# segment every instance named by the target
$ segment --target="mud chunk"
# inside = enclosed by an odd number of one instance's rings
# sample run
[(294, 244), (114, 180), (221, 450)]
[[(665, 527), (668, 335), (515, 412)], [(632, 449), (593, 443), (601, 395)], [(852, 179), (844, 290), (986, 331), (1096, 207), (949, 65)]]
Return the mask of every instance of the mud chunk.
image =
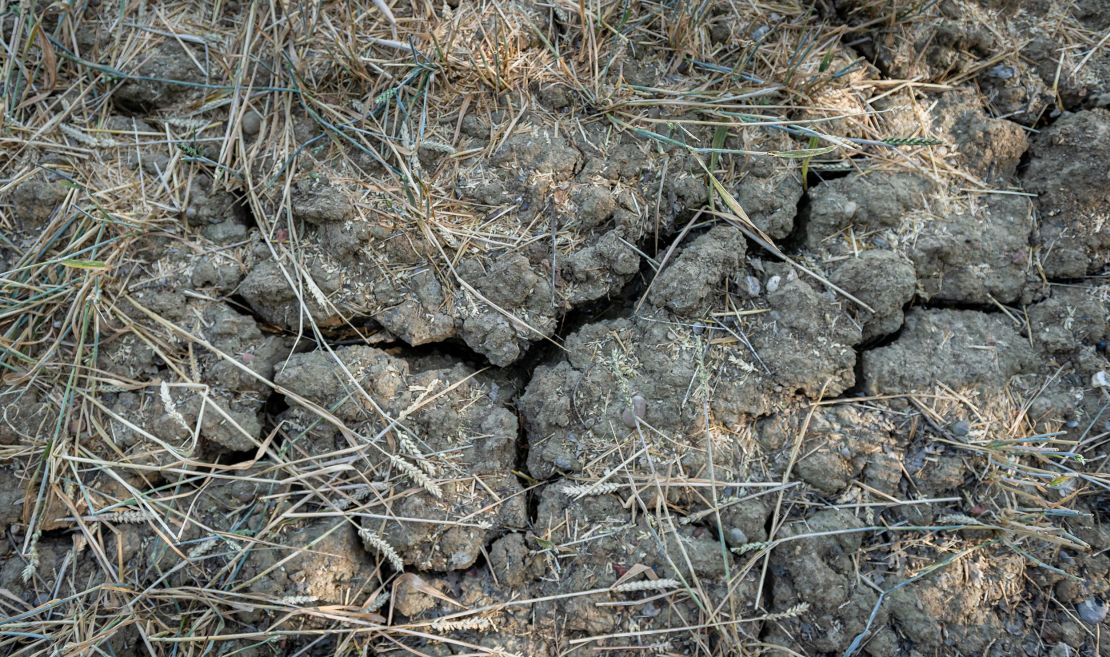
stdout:
[(164, 442), (183, 449), (191, 443), (193, 425), (190, 421), (195, 423), (196, 415), (190, 411), (197, 407), (193, 394), (170, 389), (166, 395), (157, 394), (152, 391), (138, 392), (123, 392), (105, 401), (115, 416), (112, 421), (113, 440), (124, 449), (145, 443), (148, 435), (156, 436)]
[(806, 238), (809, 249), (839, 252), (841, 244), (847, 244), (847, 235), (840, 234), (850, 226), (858, 226), (856, 234), (895, 228), (900, 225), (905, 214), (912, 210), (924, 207), (925, 199), (933, 190), (932, 184), (924, 178), (911, 174), (876, 174), (870, 175), (854, 175), (824, 183), (811, 191)]
[(700, 174), (694, 173), (694, 169), (691, 167), (673, 176), (669, 176), (664, 183), (665, 190), (671, 203), (672, 208), (675, 212), (697, 208), (706, 203), (708, 199), (708, 192), (705, 182)]
[(640, 257), (636, 252), (620, 235), (617, 230), (606, 232), (596, 243), (569, 256), (561, 265), (560, 272), (566, 284), (561, 293), (565, 295), (567, 303), (575, 305), (598, 299), (617, 292), (639, 272), (640, 264)]
[[(49, 588), (60, 586), (59, 577), (64, 576), (65, 570), (62, 566), (72, 558), (72, 540), (68, 537), (44, 537), (36, 543), (39, 564), (35, 571), (35, 581)], [(21, 573), (27, 565), (26, 558), (10, 557), (0, 560), (0, 583), (8, 590), (17, 595), (27, 603), (40, 604), (50, 598), (45, 596), (37, 600), (39, 593), (38, 587), (25, 581)], [(99, 564), (81, 558), (76, 564), (69, 563), (70, 567), (77, 569), (93, 582), (103, 582), (103, 577)]]
[(1070, 286), (1060, 285), (1051, 287), (1051, 297), (1028, 308), (1028, 315), (1033, 338), (1040, 347), (1050, 353), (1063, 354), (1076, 351), (1084, 346), (1097, 345), (1101, 340), (1105, 340), (1110, 329), (1107, 319), (1109, 314), (1105, 303), (1101, 302), (1090, 291)]
[[(307, 522), (270, 539), (276, 548), (252, 551), (243, 566), (244, 580), (252, 581), (249, 589), (252, 593), (269, 595), (275, 598), (304, 597), (318, 603), (346, 603), (352, 592), (364, 590), (370, 582), (377, 579), (375, 565), (359, 544), (354, 527), (346, 520), (323, 519)], [(245, 613), (249, 620), (261, 612), (252, 610)]]
[(970, 303), (1012, 302), (1020, 298), (1030, 264), (1029, 237), (1033, 227), (1032, 206), (1025, 197), (1001, 195), (980, 206), (968, 206), (940, 216), (920, 217), (921, 229), (909, 250), (918, 278), (919, 293), (926, 299)]
[(639, 144), (632, 143), (621, 143), (610, 149), (605, 158), (591, 160), (584, 169), (584, 173), (594, 171), (606, 176), (618, 179), (633, 180), (639, 177), (649, 165), (648, 159)]
[(262, 428), (261, 411), (266, 398), (261, 396), (248, 394), (242, 395), (218, 389), (203, 399), (189, 399), (183, 411), (188, 423), (194, 422), (189, 418), (199, 417), (202, 412), (201, 425), (201, 433), (205, 440), (214, 445), (217, 451), (246, 452), (258, 449)]
[(542, 573), (542, 568), (539, 573), (531, 572), (535, 570), (522, 534), (518, 533), (511, 533), (495, 541), (490, 548), (489, 553), (491, 570), (501, 583), (510, 587), (518, 587), (522, 585), (532, 576)]
[[(483, 302), (475, 310), (463, 310), (458, 313), (466, 318), (462, 323), (459, 335), (470, 347), (488, 357), (492, 363), (501, 367), (512, 363), (522, 355), (526, 345), (553, 330), (554, 322), (553, 294), (549, 280), (534, 269), (528, 259), (519, 254), (510, 254), (500, 258), (484, 273), (474, 261), (463, 263), (459, 269), (459, 275), (470, 282), (489, 302), (497, 306), (493, 308)], [(475, 309), (474, 296), (464, 293), (456, 300), (460, 305)]]
[(34, 389), (22, 388), (7, 388), (0, 391), (0, 445), (15, 445), (26, 442), (31, 443), (36, 436), (40, 435), (49, 424), (51, 415), (54, 414), (51, 403), (42, 401), (39, 395)]
[(992, 115), (1032, 127), (1053, 107), (1054, 99), (1050, 87), (1032, 68), (1020, 63), (1005, 62), (997, 64), (983, 71), (977, 78)]
[(820, 294), (808, 283), (790, 273), (773, 293), (768, 285), (767, 303), (771, 311), (756, 324), (749, 335), (754, 348), (764, 362), (771, 363), (775, 382), (790, 391), (799, 391), (813, 399), (823, 394), (836, 396), (854, 384), (855, 345), (863, 339), (860, 329), (847, 315), (842, 306), (827, 295)]
[[(860, 547), (862, 534), (844, 533), (838, 535), (788, 540), (772, 553), (772, 568), (776, 575), (773, 586), (774, 611), (783, 611), (803, 601), (809, 603), (811, 609), (804, 617), (785, 620), (772, 626), (771, 640), (783, 641), (785, 632), (794, 637), (792, 645), (804, 645), (809, 653), (843, 651), (864, 627), (877, 595), (858, 580), (852, 556)], [(820, 511), (807, 519), (787, 523), (779, 533), (778, 538), (790, 538), (823, 532), (859, 528), (864, 526), (857, 518), (843, 511)], [(811, 624), (807, 619), (823, 617), (835, 613), (838, 623)], [(885, 623), (886, 610), (880, 607), (876, 622)]]
[[(671, 532), (654, 528), (641, 515), (635, 521), (623, 507), (619, 499), (611, 495), (596, 495), (577, 498), (564, 493), (565, 482), (555, 481), (541, 492), (534, 530), (543, 541), (566, 545), (560, 556), (560, 579), (550, 579), (545, 590), (551, 594), (608, 586), (616, 582), (622, 571), (634, 564), (650, 568), (657, 577), (688, 579), (695, 576), (711, 595), (723, 594), (725, 557), (715, 536), (701, 528), (679, 526)], [(583, 604), (580, 597), (573, 596), (536, 606), (540, 617), (550, 614), (565, 616), (567, 628), (576, 633), (595, 633), (619, 627), (623, 621), (610, 605)], [(750, 606), (754, 601), (756, 577), (750, 574), (733, 582), (737, 604)], [(644, 618), (642, 622), (664, 627), (678, 618), (662, 610)], [(594, 527), (594, 539), (582, 544), (577, 541), (587, 527)], [(612, 564), (619, 568), (606, 568), (601, 564)], [(679, 602), (684, 609), (688, 602)]]
[(583, 229), (591, 229), (600, 225), (610, 218), (617, 207), (617, 200), (608, 188), (598, 185), (583, 185), (575, 189), (571, 195), (571, 199), (577, 208), (577, 219)]
[[(528, 522), (525, 501), (516, 478), (510, 474), (515, 457), (516, 417), (505, 406), (505, 395), (494, 382), (459, 364), (446, 368), (423, 369), (418, 362), (392, 356), (373, 347), (355, 346), (335, 350), (343, 368), (326, 352), (295, 354), (275, 375), (276, 383), (327, 409), (360, 436), (380, 436), (365, 457), (371, 463), (366, 476), (384, 479), (402, 477), (408, 488), (402, 496), (368, 503), (374, 514), (384, 513), (386, 503), (393, 521), (365, 520), (365, 526), (389, 543), (407, 564), (423, 570), (460, 570), (471, 566), (488, 540), (505, 528), (521, 528)], [(348, 436), (319, 421), (319, 417), (308, 408), (295, 403), (283, 417), (290, 431), (289, 447), (301, 453), (324, 455), (349, 447)], [(388, 442), (381, 437), (384, 421), (378, 413), (367, 414), (369, 399), (392, 418), (408, 412), (399, 434), (390, 431)], [(465, 523), (441, 524), (437, 521), (447, 517), (468, 519)], [(433, 403), (420, 403), (429, 394), (436, 394)]]
[[(802, 480), (819, 492), (829, 496), (841, 494), (853, 481), (865, 476), (876, 480), (886, 488), (893, 489), (899, 481), (901, 468), (898, 459), (902, 450), (895, 437), (896, 433), (893, 423), (882, 412), (846, 404), (821, 409), (813, 413), (795, 411), (782, 413), (757, 423), (755, 437), (768, 455), (771, 471), (782, 474), (790, 463), (789, 446), (809, 419), (801, 452), (794, 469)], [(892, 466), (893, 473), (882, 472), (880, 468)]]
[(218, 252), (200, 256), (194, 264), (190, 282), (194, 288), (210, 288), (220, 294), (227, 294), (233, 291), (242, 279), (245, 273), (240, 263), (224, 254)]
[(460, 274), (465, 279), (472, 280), (475, 287), (492, 303), (504, 308), (514, 308), (524, 304), (542, 280), (532, 267), (527, 258), (518, 254), (512, 254), (497, 260), (487, 272), (477, 275), (471, 273), (476, 271), (476, 267), (464, 265), (460, 267)]
[(25, 492), (24, 488), (25, 484), (10, 465), (0, 466), (0, 529), (7, 531), (10, 524), (22, 521)]
[(428, 270), (415, 274), (408, 282), (409, 288), (399, 304), (377, 313), (374, 317), (383, 327), (412, 346), (441, 342), (455, 336), (457, 328), (455, 319), (441, 310), (445, 302), (444, 291), (434, 272)]
[(176, 39), (170, 38), (151, 48), (144, 48), (137, 53), (138, 63), (131, 68), (132, 74), (141, 79), (127, 78), (115, 91), (112, 98), (126, 108), (147, 110), (165, 107), (185, 97), (201, 95), (197, 87), (206, 81), (208, 74), (201, 68), (206, 60), (204, 53), (183, 47)]
[(1107, 172), (1110, 168), (1110, 111), (1102, 108), (1064, 116), (1043, 131), (1032, 141), (1030, 162), (1021, 179), (1025, 189), (1039, 195), (1035, 202), (1039, 212), (1039, 256), (1048, 278), (1076, 278), (1097, 272), (1110, 264), (1110, 202), (1106, 194)]
[(441, 486), (443, 493), (439, 500), (425, 494), (409, 495), (391, 505), (393, 512), (406, 519), (419, 518), (467, 517), (479, 509), (493, 509), (492, 513), (483, 513), (481, 526), (461, 526), (430, 524), (411, 520), (387, 522), (381, 534), (401, 555), (405, 563), (421, 570), (438, 571), (467, 569), (476, 562), (491, 530), (495, 527), (523, 528), (528, 520), (525, 499), (519, 494), (521, 487), (514, 476), (490, 473), (482, 475), (482, 483), (479, 487), (467, 480), (457, 483), (448, 483)]
[[(964, 1), (935, 3), (928, 18), (909, 26), (894, 20), (896, 13), (890, 7), (852, 0), (838, 3), (838, 12), (852, 17), (854, 23), (883, 16), (886, 27), (880, 27), (872, 36), (873, 61), (891, 76), (946, 81), (956, 76), (973, 74), (994, 115), (1031, 126), (1055, 104), (1052, 89), (1056, 83), (1068, 106), (1078, 101), (1072, 90), (1077, 86), (1070, 66), (1057, 67), (1062, 43), (1049, 26), (1050, 15), (1064, 21), (1055, 11), (1046, 15), (1053, 3), (1024, 4), (1021, 11), (1012, 11), (1013, 3)], [(1019, 57), (1009, 57), (1000, 61), (994, 59), (1003, 46), (998, 42), (1020, 38), (1030, 41)], [(1098, 77), (1084, 70), (1080, 77), (1085, 79)]]
[[(296, 321), (302, 314), (297, 307), (297, 296), (293, 288), (289, 285), (281, 268), (275, 261), (267, 259), (258, 263), (246, 274), (239, 287), (239, 292), (255, 312), (269, 322), (277, 325), (288, 324), (295, 325)], [(319, 309), (314, 299), (306, 297), (305, 302), (312, 308)]]
[(131, 378), (135, 380), (153, 379), (160, 369), (156, 363), (157, 357), (153, 348), (133, 333), (127, 333), (104, 340), (98, 355), (97, 365), (106, 371)]
[[(643, 457), (629, 466), (635, 470), (678, 466), (693, 472), (705, 467), (704, 404), (692, 400), (692, 394), (705, 395), (712, 418), (726, 426), (742, 426), (752, 417), (766, 414), (779, 404), (789, 404), (795, 391), (806, 395), (837, 394), (852, 384), (855, 353), (851, 346), (860, 340), (859, 331), (836, 303), (817, 294), (809, 285), (793, 280), (768, 297), (771, 311), (753, 315), (739, 329), (750, 338), (750, 345), (731, 341), (709, 345), (704, 325), (701, 329), (662, 311), (630, 319), (609, 320), (589, 324), (566, 338), (566, 359), (538, 367), (520, 402), (530, 441), (528, 464), (532, 476), (549, 477), (558, 472), (577, 472), (589, 462), (595, 467), (614, 466), (622, 460), (614, 451), (614, 438), (632, 452), (642, 449), (636, 429), (628, 427), (635, 395), (644, 398), (641, 422), (655, 429), (644, 436), (652, 446), (651, 465)], [(699, 389), (699, 362), (712, 374), (709, 391), (691, 392)], [(659, 434), (686, 436), (682, 441), (661, 440)], [(763, 370), (752, 351), (774, 367)]]
[[(1044, 3), (1038, 12), (1031, 12), (1028, 18), (1032, 25), (1028, 31), (1032, 36), (1023, 52), (1023, 58), (1032, 62), (1035, 70), (1047, 87), (1056, 90), (1065, 108), (1074, 109), (1096, 102), (1110, 90), (1110, 55), (1103, 49), (1081, 55), (1086, 61), (1082, 67), (1065, 65), (1059, 66), (1061, 48), (1065, 47), (1066, 38), (1057, 32), (1045, 29), (1049, 12), (1056, 7), (1051, 3)], [(1073, 19), (1085, 29), (1104, 31), (1108, 25), (1105, 9), (1096, 2), (1086, 3), (1080, 2), (1071, 9)]]
[(955, 150), (957, 164), (987, 181), (1006, 181), (1012, 177), (1022, 156), (1028, 148), (1028, 140), (1024, 130), (1013, 122), (989, 117), (983, 109), (982, 100), (975, 91), (949, 92), (942, 96), (932, 115), (937, 130)]
[[(687, 333), (658, 322), (643, 322), (621, 319), (590, 324), (567, 338), (568, 360), (538, 367), (520, 402), (529, 430), (530, 447), (528, 465), (534, 476), (549, 477), (559, 470), (576, 470), (604, 453), (612, 454), (611, 426), (629, 433), (621, 414), (632, 407), (632, 397), (637, 394), (645, 398), (643, 422), (668, 431), (683, 431), (698, 411), (691, 404), (683, 405), (680, 389), (685, 389), (694, 373), (694, 344), (685, 345), (679, 336)], [(660, 445), (659, 463), (680, 459), (687, 450), (683, 444)]]
[[(735, 185), (734, 196), (757, 227), (773, 239), (783, 239), (791, 233), (799, 201), (803, 193), (800, 174), (797, 167), (792, 161), (766, 154), (748, 156), (744, 161), (745, 173)], [(758, 138), (750, 138), (743, 143), (746, 150), (759, 151), (778, 149), (786, 150), (792, 147), (785, 137), (762, 135)]]
[[(849, 177), (821, 185), (812, 192), (807, 238), (807, 246), (832, 261), (845, 256), (854, 258), (872, 248), (898, 253), (912, 261), (917, 283), (916, 292), (927, 299), (980, 304), (1015, 301), (1022, 296), (1031, 264), (1029, 238), (1033, 225), (1031, 204), (1025, 197), (1009, 195), (983, 197), (955, 194), (936, 195), (933, 184), (910, 174), (876, 175), (868, 177)], [(864, 328), (868, 336), (896, 328), (897, 311), (889, 306), (888, 291), (878, 275), (868, 282), (861, 263), (834, 264), (835, 268), (847, 267), (842, 276), (863, 297), (875, 297), (875, 304), (885, 306), (880, 314), (894, 319), (859, 317), (863, 321), (887, 322), (885, 330), (876, 325)], [(890, 260), (882, 264), (890, 268), (895, 282), (908, 282), (911, 273)]]
[(183, 215), (187, 225), (201, 232), (204, 237), (216, 243), (228, 243), (243, 239), (246, 235), (246, 222), (237, 209), (236, 197), (226, 191), (216, 188), (212, 179), (206, 176), (200, 176), (192, 181)]
[(523, 354), (522, 341), (518, 340), (518, 334), (522, 329), (517, 322), (512, 321), (500, 314), (490, 311), (465, 319), (461, 328), (461, 334), (466, 343), (477, 352), (486, 356), (495, 366), (506, 366), (515, 361)]
[(11, 205), (11, 211), (18, 221), (21, 228), (27, 232), (42, 228), (58, 206), (67, 196), (67, 187), (64, 181), (58, 174), (48, 171), (39, 171), (33, 173), (14, 187), (7, 199), (3, 199), (4, 205)]
[(878, 49), (878, 65), (894, 75), (919, 75), (931, 79), (937, 79), (960, 71), (997, 50), (994, 34), (985, 27), (981, 10), (973, 3), (969, 3), (961, 11), (971, 15), (966, 17), (955, 11), (946, 11), (942, 6), (939, 17), (934, 17), (921, 28), (907, 34), (892, 30), (883, 34)]
[(353, 207), (342, 189), (333, 182), (328, 174), (315, 171), (295, 182), (292, 191), (292, 213), (295, 218), (311, 224), (319, 224), (341, 222), (349, 218), (353, 212)]
[(564, 180), (573, 174), (579, 163), (580, 154), (567, 140), (552, 134), (537, 126), (521, 126), (518, 130), (493, 157), (494, 163), (529, 175), (540, 174), (548, 174), (559, 180)]
[[(216, 385), (231, 391), (263, 393), (269, 389), (262, 381), (272, 378), (274, 367), (289, 354), (289, 346), (284, 338), (273, 335), (264, 335), (252, 317), (240, 314), (223, 304), (213, 304), (204, 309), (204, 324), (203, 335), (212, 345), (226, 356), (238, 362), (233, 364), (226, 358), (209, 352), (200, 357), (205, 377)], [(244, 368), (255, 375), (247, 374)]]
[(904, 331), (894, 343), (863, 353), (863, 368), (865, 384), (869, 391), (877, 394), (896, 393), (927, 389), (939, 382), (957, 388), (964, 386), (1000, 387), (1012, 376), (1033, 367), (1034, 358), (1027, 342), (1016, 331), (1010, 319), (1004, 316), (971, 311), (945, 310), (914, 310), (907, 314)]
[[(750, 542), (760, 542), (767, 539), (766, 522), (771, 510), (761, 498), (756, 498), (731, 505), (721, 511), (722, 523), (729, 528), (726, 534), (726, 539), (733, 543), (737, 543), (731, 547)], [(744, 540), (740, 542), (738, 534), (742, 535)]]
[(871, 250), (860, 253), (858, 257), (846, 259), (830, 272), (832, 282), (858, 298), (872, 308), (874, 312), (866, 311), (854, 305), (850, 306), (862, 323), (862, 340), (868, 340), (893, 333), (901, 327), (904, 319), (903, 308), (913, 297), (916, 287), (916, 278), (913, 264), (907, 259), (894, 252), (883, 250)]
[(961, 459), (954, 456), (941, 455), (939, 456), (926, 458), (920, 469), (911, 466), (907, 469), (917, 487), (925, 494), (936, 495), (956, 490), (963, 484), (965, 472), (964, 464)]
[(692, 315), (706, 310), (706, 305), (712, 293), (719, 288), (722, 281), (743, 262), (746, 248), (745, 238), (740, 230), (730, 225), (714, 226), (708, 233), (698, 237), (681, 251), (669, 266), (659, 273), (653, 285), (650, 300), (656, 305), (665, 307), (679, 315)]
[(435, 594), (439, 593), (437, 583), (434, 579), (425, 578), (413, 573), (403, 573), (394, 581), (391, 597), (391, 603), (394, 611), (409, 618), (415, 618), (435, 607), (439, 601)]
[(917, 645), (931, 652), (955, 648), (962, 654), (980, 654), (993, 642), (1006, 635), (996, 606), (1021, 579), (1025, 569), (1020, 556), (1009, 553), (999, 553), (990, 555), (977, 555), (962, 562), (962, 569), (945, 568), (887, 596), (888, 611), (900, 631)]

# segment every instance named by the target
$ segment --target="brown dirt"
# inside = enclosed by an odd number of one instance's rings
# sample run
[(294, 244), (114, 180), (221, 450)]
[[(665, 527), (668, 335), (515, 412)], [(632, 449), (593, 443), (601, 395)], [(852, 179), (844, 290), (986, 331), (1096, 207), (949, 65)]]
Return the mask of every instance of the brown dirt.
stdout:
[(0, 3), (4, 110), (0, 141), (0, 654), (18, 656), (523, 655), (1110, 656), (1106, 617), (1110, 588), (1110, 196), (1110, 11), (1104, 3), (991, 0), (690, 3), (450, 0), (446, 3)]

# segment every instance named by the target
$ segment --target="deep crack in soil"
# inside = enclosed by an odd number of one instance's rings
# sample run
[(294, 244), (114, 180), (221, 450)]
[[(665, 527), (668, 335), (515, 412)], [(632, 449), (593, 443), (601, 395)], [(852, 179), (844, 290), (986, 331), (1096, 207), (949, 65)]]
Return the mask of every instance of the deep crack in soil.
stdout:
[(1000, 1), (761, 3), (450, 1), (444, 4), (320, 3), (0, 4), (5, 100), (0, 162), (0, 653), (176, 657), (546, 655), (1016, 655), (1062, 657), (1110, 655), (1103, 631), (1110, 588), (1107, 444), (1110, 434), (1110, 210), (1104, 176), (1110, 165), (1110, 12), (1103, 4)]

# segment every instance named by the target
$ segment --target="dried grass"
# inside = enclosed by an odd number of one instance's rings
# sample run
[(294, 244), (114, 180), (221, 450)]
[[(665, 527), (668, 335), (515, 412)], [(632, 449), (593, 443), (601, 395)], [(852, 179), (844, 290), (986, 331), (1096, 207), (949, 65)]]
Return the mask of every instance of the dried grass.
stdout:
[[(482, 604), (419, 626), (383, 618), (390, 580), (328, 593), (257, 594), (247, 585), (304, 559), (322, 572), (342, 554), (284, 543), (289, 526), (311, 520), (372, 518), (363, 507), (421, 490), (441, 500), (447, 475), (326, 347), (381, 432), (363, 436), (322, 407), (267, 380), (205, 338), (202, 317), (167, 315), (192, 302), (223, 301), (190, 287), (197, 260), (215, 253), (246, 270), (263, 253), (278, 263), (301, 319), (296, 339), (328, 345), (327, 332), (378, 310), (325, 290), (313, 272), (314, 248), (289, 220), (296, 184), (318, 170), (333, 171), (359, 222), (396, 221), (420, 264), (379, 256), (376, 275), (398, 284), (427, 269), (446, 287), (497, 308), (457, 272), (459, 262), (551, 242), (555, 261), (575, 253), (588, 239), (577, 226), (534, 225), (511, 200), (491, 208), (456, 193), (489, 179), (490, 159), (530, 120), (572, 134), (601, 134), (600, 153), (633, 138), (645, 154), (686, 154), (722, 206), (715, 209), (763, 240), (728, 190), (748, 157), (765, 155), (800, 171), (907, 169), (983, 188), (934, 154), (923, 96), (944, 86), (913, 80), (882, 80), (844, 45), (849, 30), (814, 22), (805, 3), (519, 2), (484, 0), (456, 8), (371, 1), (338, 3), (240, 3), (236, 15), (225, 3), (85, 4), (0, 3), (4, 114), (0, 115), (0, 197), (18, 201), (0, 210), (0, 454), (23, 489), (22, 518), (6, 558), (16, 566), (26, 590), (0, 598), (0, 651), (11, 656), (105, 654), (122, 636), (151, 655), (200, 656), (226, 645), (269, 646), (287, 640), (306, 649), (325, 635), (334, 654), (367, 654), (421, 640), (490, 655), (466, 633), (495, 633), (494, 612), (548, 601), (636, 593), (693, 601), (698, 616), (642, 635), (664, 634), (697, 654), (736, 654), (757, 648), (760, 625), (806, 615), (809, 603), (745, 618), (733, 592), (748, 577), (765, 577), (771, 551), (788, 539), (777, 538), (723, 551), (727, 574), (722, 588), (695, 577), (678, 528), (699, 523), (721, 532), (720, 510), (756, 495), (775, 494), (775, 532), (805, 497), (789, 469), (774, 479), (755, 460), (743, 481), (726, 481), (723, 464), (707, 476), (634, 469), (655, 430), (636, 418), (623, 467), (561, 488), (576, 499), (619, 494), (633, 515), (652, 518), (648, 539), (681, 577), (639, 580), (579, 592)], [(945, 499), (951, 512), (927, 528), (869, 524), (859, 533), (893, 537), (881, 548), (897, 556), (935, 548), (949, 564), (967, 545), (934, 543), (935, 535), (988, 527), (1001, 545), (1043, 565), (1053, 550), (1087, 547), (1064, 528), (1070, 502), (1107, 490), (1105, 437), (1091, 425), (1078, 442), (1033, 432), (1018, 394), (986, 402), (947, 392), (909, 398), (939, 444), (968, 456), (987, 513), (971, 518)], [(304, 455), (279, 440), (291, 428), (272, 425), (236, 464), (194, 448), (207, 414), (234, 422), (209, 395), (201, 361), (217, 363), (311, 412), (315, 422), (336, 428), (351, 446), (323, 455)], [(259, 236), (240, 243), (213, 245), (188, 220), (202, 180), (250, 210)], [(232, 529), (213, 527), (204, 491), (230, 483), (254, 486), (250, 497), (229, 501)], [(1087, 49), (1063, 53), (1062, 68), (1078, 75), (1104, 41), (1065, 21), (1054, 27)], [(181, 98), (159, 109), (114, 105), (111, 94), (146, 85)], [(163, 44), (186, 44), (190, 54), (170, 79), (142, 67)], [(536, 552), (558, 556), (599, 539), (598, 528), (574, 528)], [(381, 535), (364, 528), (356, 534), (401, 574), (405, 560)], [(973, 416), (971, 439), (957, 440), (942, 428), (955, 407)], [(460, 140), (465, 119), (502, 115), (483, 140)], [(537, 101), (537, 93), (560, 87), (575, 101), (558, 115)], [(786, 145), (769, 152), (746, 149), (743, 134), (780, 136)], [(625, 631), (570, 640), (570, 647), (626, 640), (639, 633)], [(124, 558), (127, 530), (147, 540), (134, 563)], [(730, 441), (705, 413), (710, 451)], [(533, 180), (542, 193), (563, 202), (561, 180)], [(688, 513), (669, 501), (678, 491), (708, 508)], [(264, 572), (243, 576), (249, 559), (273, 553)], [(654, 83), (643, 85), (633, 61), (659, 67)], [(498, 308), (522, 331), (550, 337), (526, 320)], [(164, 414), (172, 428), (157, 436), (144, 429)], [(257, 138), (244, 133), (249, 111), (261, 116)], [(723, 489), (743, 485), (759, 493), (729, 498)], [(444, 527), (488, 527), (447, 516)], [(368, 466), (379, 449), (394, 468)], [(119, 119), (123, 110), (136, 110), (145, 123)], [(389, 434), (398, 436), (396, 454), (381, 447)], [(191, 412), (188, 400), (200, 395), (204, 411)]]

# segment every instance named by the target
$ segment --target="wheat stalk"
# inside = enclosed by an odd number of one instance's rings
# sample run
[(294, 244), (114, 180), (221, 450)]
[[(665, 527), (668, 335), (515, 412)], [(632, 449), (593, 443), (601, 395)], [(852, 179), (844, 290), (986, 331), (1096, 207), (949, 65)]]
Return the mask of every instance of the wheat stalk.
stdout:
[(439, 632), (465, 630), (486, 631), (494, 628), (493, 622), (487, 617), (474, 617), (455, 621), (443, 620), (437, 620), (432, 623), (432, 628)]
[(770, 544), (766, 542), (755, 542), (744, 544), (730, 549), (734, 554), (741, 555), (745, 554), (754, 550), (761, 549)]
[(937, 523), (942, 525), (961, 524), (979, 526), (983, 526), (986, 524), (972, 517), (962, 514), (947, 514), (937, 519)]
[(394, 455), (390, 455), (390, 460), (408, 476), (434, 497), (438, 499), (442, 498), (443, 494), (442, 490), (424, 471), (401, 458)]
[(429, 476), (436, 476), (438, 472), (436, 468), (419, 449), (415, 443), (407, 436), (402, 434), (399, 439), (399, 444), (402, 450), (417, 461), (420, 468)]
[(128, 510), (119, 512), (89, 516), (83, 519), (92, 522), (108, 522), (126, 524), (134, 524), (146, 522), (155, 518), (153, 514), (147, 511), (141, 510)]
[(643, 580), (625, 583), (611, 587), (610, 591), (617, 592), (630, 592), (654, 590), (663, 590), (681, 587), (681, 583), (673, 579), (658, 579), (656, 580)]
[(362, 528), (359, 532), (359, 536), (364, 543), (374, 548), (388, 560), (393, 568), (398, 571), (402, 571), (404, 567), (404, 561), (391, 545), (376, 533), (367, 528)]
[(115, 147), (121, 144), (111, 139), (99, 139), (91, 136), (76, 127), (61, 122), (58, 126), (60, 131), (75, 141), (88, 146), (99, 147)]
[(165, 412), (169, 415), (181, 426), (187, 431), (190, 429), (188, 424), (182, 414), (178, 411), (177, 406), (171, 396), (168, 384), (163, 380), (160, 385), (160, 396)]
[(364, 612), (374, 612), (381, 608), (389, 601), (390, 597), (389, 592), (383, 592), (377, 596), (368, 604), (363, 609)]
[(37, 570), (39, 565), (39, 554), (37, 548), (38, 541), (41, 536), (41, 531), (36, 531), (31, 538), (27, 564), (21, 572), (22, 581), (25, 583), (29, 581)]
[(193, 547), (187, 554), (187, 558), (191, 561), (203, 556), (212, 550), (218, 541), (217, 537), (208, 537)]
[(171, 117), (161, 117), (160, 120), (163, 124), (188, 130), (201, 131), (214, 123), (203, 119), (194, 119)]
[(794, 618), (808, 611), (810, 604), (807, 602), (801, 602), (781, 612), (763, 616), (761, 620), (768, 621), (773, 621)]
[(580, 485), (568, 484), (563, 486), (560, 491), (567, 495), (582, 498), (580, 497), (594, 496), (612, 493), (617, 491), (624, 487), (624, 485), (616, 482), (607, 482), (587, 485)]

